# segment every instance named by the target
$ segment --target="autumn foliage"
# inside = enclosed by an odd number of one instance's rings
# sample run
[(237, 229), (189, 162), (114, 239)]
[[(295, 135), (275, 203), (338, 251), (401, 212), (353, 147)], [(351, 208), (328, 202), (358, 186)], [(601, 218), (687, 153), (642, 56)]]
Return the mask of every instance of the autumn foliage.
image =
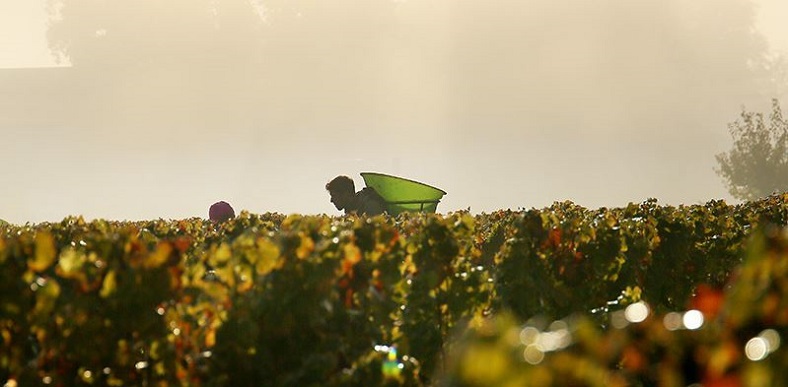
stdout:
[(243, 213), (222, 223), (201, 219), (120, 222), (72, 217), (55, 224), (0, 225), (0, 381), (29, 385), (435, 385), (661, 385), (668, 386), (785, 385), (788, 358), (784, 342), (788, 316), (788, 238), (782, 228), (788, 220), (788, 194), (733, 206), (720, 201), (690, 206), (660, 206), (653, 200), (620, 208), (590, 210), (565, 201), (547, 208), (474, 215), (462, 211), (445, 215), (406, 214), (368, 218)]

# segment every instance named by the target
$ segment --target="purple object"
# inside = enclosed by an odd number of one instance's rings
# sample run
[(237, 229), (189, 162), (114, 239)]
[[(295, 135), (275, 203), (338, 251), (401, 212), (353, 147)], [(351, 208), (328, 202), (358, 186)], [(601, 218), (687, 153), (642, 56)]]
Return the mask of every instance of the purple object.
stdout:
[(235, 215), (233, 208), (226, 201), (220, 201), (210, 206), (209, 212), (209, 217), (211, 221), (218, 222), (223, 222), (227, 220), (234, 219)]

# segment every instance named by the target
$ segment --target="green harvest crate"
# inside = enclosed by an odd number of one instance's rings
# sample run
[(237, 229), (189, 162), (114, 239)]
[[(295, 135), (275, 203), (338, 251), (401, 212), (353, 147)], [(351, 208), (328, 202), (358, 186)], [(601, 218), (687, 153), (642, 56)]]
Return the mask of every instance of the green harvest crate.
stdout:
[(399, 177), (379, 173), (369, 172), (360, 173), (367, 186), (376, 190), (388, 204), (387, 210), (390, 215), (395, 216), (400, 213), (405, 212), (416, 212), (435, 213), (440, 200), (447, 192), (429, 185), (415, 181)]

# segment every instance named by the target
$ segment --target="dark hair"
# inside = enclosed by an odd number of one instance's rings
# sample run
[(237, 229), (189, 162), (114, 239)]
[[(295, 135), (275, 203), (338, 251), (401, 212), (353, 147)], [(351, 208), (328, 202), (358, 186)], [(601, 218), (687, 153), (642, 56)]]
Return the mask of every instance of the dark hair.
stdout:
[(332, 192), (343, 192), (341, 191), (350, 192), (355, 192), (355, 188), (354, 181), (347, 176), (341, 175), (336, 177), (327, 183), (325, 187), (327, 191)]
[(215, 222), (223, 222), (235, 218), (235, 214), (233, 209), (230, 204), (224, 201), (219, 201), (210, 206), (209, 211), (209, 219)]

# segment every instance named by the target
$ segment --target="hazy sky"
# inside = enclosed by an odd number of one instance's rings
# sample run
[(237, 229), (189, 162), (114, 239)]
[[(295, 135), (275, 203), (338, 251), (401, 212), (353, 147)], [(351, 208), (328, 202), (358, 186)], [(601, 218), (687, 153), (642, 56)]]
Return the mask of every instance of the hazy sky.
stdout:
[[(587, 207), (620, 206), (654, 197), (664, 204), (693, 204), (715, 199), (732, 200), (714, 170), (715, 156), (731, 144), (726, 124), (736, 119), (742, 106), (762, 111), (786, 92), (754, 63), (766, 53), (788, 52), (788, 1), (758, 0), (752, 10), (744, 0), (560, 1), (549, 0), (468, 2), (458, 1), (259, 1), (269, 8), (244, 8), (242, 0), (220, 0), (225, 7), (201, 14), (200, 5), (211, 1), (172, 0), (152, 13), (151, 1), (124, 3), (108, 10), (63, 8), (63, 21), (50, 31), (54, 47), (66, 47), (74, 65), (66, 75), (0, 70), (0, 150), (5, 166), (0, 173), (0, 218), (14, 223), (54, 221), (79, 213), (88, 218), (131, 219), (206, 217), (210, 203), (226, 199), (237, 211), (336, 214), (323, 187), (334, 175), (347, 174), (363, 185), (359, 172), (374, 171), (399, 175), (432, 184), (449, 192), (437, 209), (442, 212), (469, 208), (474, 212), (547, 206), (555, 201), (570, 200)], [(51, 66), (43, 0), (1, 0), (0, 5), (0, 69)]]

